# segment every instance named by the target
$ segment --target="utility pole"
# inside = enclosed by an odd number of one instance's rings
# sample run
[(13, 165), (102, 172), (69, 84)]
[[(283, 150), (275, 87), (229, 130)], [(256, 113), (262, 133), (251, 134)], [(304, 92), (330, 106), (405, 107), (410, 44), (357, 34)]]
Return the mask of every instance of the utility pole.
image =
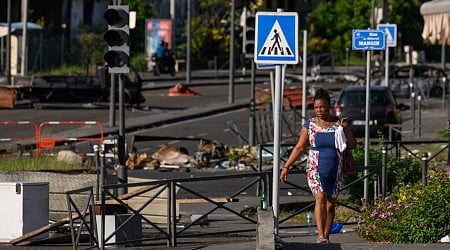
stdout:
[(7, 0), (7, 17), (8, 29), (7, 33), (6, 50), (6, 75), (7, 85), (11, 85), (11, 0)]
[(28, 49), (27, 42), (28, 38), (27, 37), (27, 29), (28, 31), (27, 22), (27, 18), (28, 0), (22, 0), (22, 21), (23, 25), (22, 38), (22, 51), (21, 70), (21, 76), (25, 76), (27, 73), (28, 63)]
[(230, 32), (230, 42), (229, 63), (229, 94), (228, 103), (230, 104), (234, 103), (234, 46), (235, 34), (234, 30), (235, 24), (234, 26), (235, 16), (235, 0), (232, 0), (231, 5), (231, 11)]

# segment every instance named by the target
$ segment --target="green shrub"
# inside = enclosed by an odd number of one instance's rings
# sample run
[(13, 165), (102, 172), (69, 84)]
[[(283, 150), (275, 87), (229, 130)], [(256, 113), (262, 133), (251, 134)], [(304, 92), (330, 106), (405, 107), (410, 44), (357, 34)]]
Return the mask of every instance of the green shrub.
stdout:
[[(422, 164), (419, 158), (412, 156), (408, 156), (404, 157), (400, 160), (388, 154), (387, 163), (387, 188), (386, 192), (388, 193), (392, 192), (393, 187), (401, 183), (415, 183), (421, 181), (422, 173)], [(382, 165), (382, 149), (384, 145), (384, 138), (382, 134), (379, 134), (379, 140), (377, 145), (369, 147), (369, 165)], [(355, 200), (360, 200), (363, 193), (364, 186), (364, 182), (361, 181), (346, 189), (346, 193)], [(365, 156), (363, 144), (359, 144), (356, 148), (352, 150), (352, 153), (358, 166), (364, 166), (364, 158)], [(345, 185), (352, 182), (358, 178), (362, 178), (364, 174), (363, 170), (356, 173), (344, 176), (343, 184)], [(369, 179), (369, 186), (373, 186), (375, 181), (377, 181), (378, 177), (377, 175), (372, 175)]]
[(131, 64), (134, 69), (135, 69), (139, 72), (143, 72), (147, 71), (147, 61), (145, 58), (145, 53), (142, 53), (132, 56), (131, 60)]
[[(368, 161), (370, 165), (381, 165), (382, 155), (382, 149), (384, 141), (384, 137), (380, 136), (378, 145), (369, 147)], [(359, 203), (361, 196), (364, 192), (364, 180), (354, 184), (346, 189), (344, 193), (351, 196), (349, 197)], [(352, 153), (357, 164), (357, 166), (364, 166), (365, 156), (364, 146), (363, 143), (358, 143), (357, 147), (352, 150)], [(361, 178), (365, 175), (363, 171), (358, 171), (353, 174), (344, 174), (343, 184), (344, 186), (354, 181), (359, 178)], [(373, 186), (374, 181), (378, 179), (376, 175), (372, 175), (369, 179), (369, 185)]]
[(391, 195), (385, 198), (376, 199), (373, 204), (368, 204), (359, 217), (357, 231), (361, 238), (373, 241), (399, 243), (434, 243), (441, 237), (450, 232), (450, 181), (444, 171), (437, 170), (432, 174), (429, 182), (426, 186), (421, 183), (409, 184), (401, 184), (395, 187)]

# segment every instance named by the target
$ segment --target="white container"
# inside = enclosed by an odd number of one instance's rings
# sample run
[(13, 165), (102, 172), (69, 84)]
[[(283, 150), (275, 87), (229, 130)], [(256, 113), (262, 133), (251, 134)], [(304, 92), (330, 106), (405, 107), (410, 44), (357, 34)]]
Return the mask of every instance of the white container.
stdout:
[[(0, 182), (0, 242), (7, 242), (20, 237), (34, 230), (49, 225), (49, 182)], [(35, 240), (48, 238), (48, 232), (37, 235), (31, 239)]]
[[(139, 216), (135, 216), (117, 232), (106, 242), (106, 244), (113, 243), (117, 243), (127, 241), (137, 240), (137, 241), (125, 243), (119, 245), (130, 247), (131, 246), (142, 246), (142, 225), (141, 220)], [(117, 214), (115, 215), (105, 215), (105, 239), (114, 233), (113, 232), (117, 230), (119, 226), (132, 216), (131, 214)], [(101, 219), (102, 215), (96, 215), (97, 230), (99, 243), (99, 247), (102, 247), (101, 232), (102, 228)]]

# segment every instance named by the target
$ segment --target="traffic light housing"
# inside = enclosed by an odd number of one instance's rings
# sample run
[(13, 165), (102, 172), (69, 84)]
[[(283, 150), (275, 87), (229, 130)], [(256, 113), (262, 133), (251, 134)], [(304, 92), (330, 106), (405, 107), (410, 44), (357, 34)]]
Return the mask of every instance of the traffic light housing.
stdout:
[(243, 54), (244, 52), (246, 58), (252, 58), (254, 57), (255, 39), (255, 28), (256, 20), (254, 15), (250, 15), (246, 17), (245, 21), (243, 37)]
[(129, 73), (130, 69), (130, 55), (129, 12), (129, 6), (125, 5), (110, 5), (107, 10), (103, 13), (103, 17), (107, 22), (108, 26), (108, 30), (104, 33), (103, 37), (108, 46), (108, 51), (105, 53), (104, 58), (108, 66), (109, 73)]

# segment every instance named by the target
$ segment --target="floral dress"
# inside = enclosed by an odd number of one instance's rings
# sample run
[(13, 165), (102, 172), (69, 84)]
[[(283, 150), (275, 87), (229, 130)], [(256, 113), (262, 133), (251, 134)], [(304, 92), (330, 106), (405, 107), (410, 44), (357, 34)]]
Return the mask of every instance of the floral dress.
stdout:
[(314, 196), (317, 192), (326, 192), (329, 198), (337, 198), (341, 185), (342, 179), (341, 164), (342, 154), (336, 149), (335, 142), (335, 132), (338, 127), (337, 123), (327, 128), (322, 128), (315, 123), (315, 118), (310, 118), (304, 125), (308, 132), (310, 147), (308, 161), (306, 169), (306, 173), (308, 184)]

